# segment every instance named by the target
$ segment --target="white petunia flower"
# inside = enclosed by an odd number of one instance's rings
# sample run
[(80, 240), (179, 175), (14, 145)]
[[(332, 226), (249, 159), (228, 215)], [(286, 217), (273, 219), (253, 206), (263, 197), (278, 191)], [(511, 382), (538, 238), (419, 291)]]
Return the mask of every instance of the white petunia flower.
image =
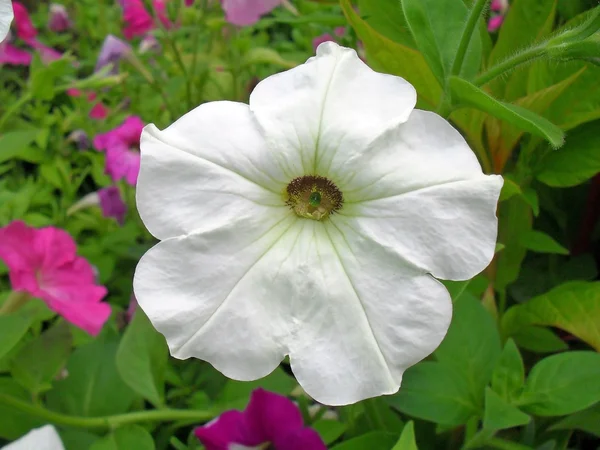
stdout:
[(13, 9), (11, 0), (0, 0), (0, 43), (4, 40), (8, 34), (11, 23), (14, 17)]
[(136, 194), (141, 217), (152, 234), (162, 241), (144, 255), (137, 268), (133, 285), (139, 304), (167, 340), (173, 357), (205, 359), (229, 378), (252, 381), (270, 373), (287, 354), (296, 378), (309, 395), (324, 404), (340, 405), (398, 391), (404, 371), (431, 353), (441, 343), (451, 320), (451, 300), (444, 286), (433, 277), (464, 281), (482, 271), (493, 257), (497, 231), (496, 206), (503, 178), (483, 175), (479, 163), (463, 138), (448, 122), (434, 113), (415, 110), (416, 91), (402, 78), (373, 72), (350, 50), (326, 41), (306, 64), (263, 80), (253, 92), (248, 105), (225, 101), (202, 104), (162, 131), (149, 124), (141, 138), (142, 163)]
[(55, 428), (51, 425), (45, 425), (43, 427), (31, 430), (25, 435), (12, 443), (2, 447), (2, 450), (64, 450), (63, 444)]

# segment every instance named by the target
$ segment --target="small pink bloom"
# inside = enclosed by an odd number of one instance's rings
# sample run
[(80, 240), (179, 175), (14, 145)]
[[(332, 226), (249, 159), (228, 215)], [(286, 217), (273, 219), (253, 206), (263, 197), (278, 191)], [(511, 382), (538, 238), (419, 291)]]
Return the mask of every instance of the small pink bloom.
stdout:
[(6, 41), (0, 43), (0, 64), (15, 65), (24, 65), (29, 66), (31, 63), (32, 55), (26, 51), (18, 48), (9, 43), (7, 39)]
[(72, 23), (69, 17), (67, 9), (61, 4), (52, 3), (49, 8), (50, 17), (49, 18), (48, 27), (51, 31), (56, 32), (64, 32), (72, 27)]
[(107, 107), (101, 102), (99, 102), (94, 105), (90, 111), (89, 116), (91, 119), (98, 120), (103, 120), (107, 118), (108, 116), (109, 111)]
[(140, 159), (139, 146), (141, 133), (144, 126), (143, 120), (136, 116), (129, 116), (121, 125), (108, 132), (97, 135), (94, 139), (94, 145), (96, 149), (106, 152), (106, 163), (105, 170), (107, 174), (111, 176), (113, 180), (117, 181), (124, 178), (130, 185), (135, 186), (140, 166)]
[(196, 428), (195, 433), (207, 450), (225, 450), (237, 448), (272, 448), (278, 450), (326, 450), (326, 446), (316, 431), (309, 428), (304, 427), (302, 416), (296, 405), (286, 397), (260, 389), (255, 389), (252, 393), (248, 406), (244, 412), (232, 410), (224, 413), (216, 419), (203, 426)]
[(37, 39), (26, 39), (25, 42), (40, 53), (41, 58), (44, 63), (48, 63), (61, 58), (63, 54), (56, 50), (43, 44)]
[(251, 25), (257, 22), (261, 16), (268, 13), (276, 7), (281, 4), (282, 0), (222, 0), (222, 7), (225, 12), (227, 21), (235, 25), (242, 26)]
[[(145, 7), (142, 0), (122, 0), (123, 12), (123, 18), (126, 26), (123, 32), (127, 39), (131, 39), (136, 36), (142, 36), (156, 27), (153, 16)], [(166, 0), (153, 0), (153, 4), (159, 19), (167, 29), (171, 25), (166, 13)]]
[(138, 307), (138, 303), (136, 298), (134, 294), (132, 293), (130, 297), (130, 302), (127, 309), (126, 314), (127, 322), (131, 322)]
[(488, 31), (490, 32), (494, 32), (498, 30), (502, 24), (504, 19), (504, 15), (498, 15), (491, 17), (488, 23)]
[(34, 39), (37, 35), (37, 31), (33, 24), (31, 20), (28, 12), (24, 5), (17, 1), (13, 1), (14, 18), (14, 22), (17, 33), (18, 38), (26, 41), (32, 39)]
[(346, 33), (346, 28), (342, 26), (338, 27), (337, 26), (334, 30), (334, 34), (338, 37), (343, 37)]
[(196, 0), (185, 0), (185, 5), (188, 6), (188, 7), (193, 5), (195, 1)]
[(104, 217), (110, 217), (115, 218), (120, 225), (123, 225), (127, 209), (126, 205), (122, 199), (118, 187), (114, 186), (109, 187), (98, 190), (99, 203)]
[(335, 41), (335, 39), (331, 34), (327, 33), (322, 35), (321, 35), (314, 38), (312, 42), (314, 50), (316, 51), (317, 47), (324, 42)]
[(76, 244), (70, 235), (63, 230), (53, 227), (47, 227), (38, 229), (31, 227), (20, 221), (15, 221), (0, 229), (0, 257), (9, 268), (9, 275), (12, 287), (16, 291), (24, 291), (47, 302), (48, 307), (59, 314), (71, 323), (94, 335), (98, 334), (111, 313), (110, 305), (101, 301), (108, 291), (104, 287), (96, 284), (93, 269), (87, 261), (76, 254)]
[(509, 4), (508, 5), (508, 0), (492, 0), (491, 5), (490, 7), (492, 11), (500, 12), (504, 14), (508, 8)]

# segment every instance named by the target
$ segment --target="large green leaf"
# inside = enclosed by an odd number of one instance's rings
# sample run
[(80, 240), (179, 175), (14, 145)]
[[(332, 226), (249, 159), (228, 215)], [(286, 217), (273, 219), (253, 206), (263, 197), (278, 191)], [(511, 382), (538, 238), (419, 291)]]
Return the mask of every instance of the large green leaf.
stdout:
[(525, 372), (522, 358), (518, 348), (511, 338), (506, 343), (492, 374), (491, 387), (500, 397), (509, 402), (521, 395), (520, 394), (525, 382)]
[(566, 417), (550, 427), (550, 430), (570, 430), (572, 429), (581, 430), (594, 435), (600, 438), (600, 403), (599, 403), (587, 409)]
[(358, 8), (363, 19), (370, 27), (387, 38), (395, 42), (411, 48), (416, 48), (416, 44), (406, 21), (400, 0), (379, 0), (375, 2), (371, 0), (358, 0)]
[[(44, 421), (40, 418), (15, 409), (0, 402), (0, 438), (13, 440), (28, 432), (30, 429), (44, 425)], [(21, 401), (30, 402), (32, 396), (14, 380), (7, 377), (0, 377), (0, 395), (7, 395), (15, 398)]]
[[(466, 6), (462, 0), (402, 0), (402, 7), (409, 27), (420, 51), (439, 81), (443, 83), (450, 74), (469, 12)], [(460, 74), (467, 79), (477, 74), (481, 66), (481, 40), (479, 35), (476, 31), (472, 37), (463, 64), (463, 69)]]
[(530, 417), (509, 403), (490, 388), (486, 386), (485, 391), (485, 408), (483, 422), (483, 427), (487, 429), (498, 430), (516, 427), (527, 424), (530, 420)]
[(365, 434), (361, 436), (347, 440), (333, 447), (332, 450), (363, 450), (367, 448), (370, 450), (389, 450), (395, 443), (399, 435), (390, 433), (382, 432), (377, 431)]
[(343, 435), (346, 430), (347, 426), (343, 423), (336, 420), (320, 419), (311, 424), (311, 428), (318, 432), (325, 444), (328, 445), (335, 441)]
[(26, 151), (31, 143), (33, 143), (40, 132), (40, 130), (35, 129), (33, 130), (26, 130), (10, 131), (0, 135), (0, 163), (2, 163), (13, 158), (18, 158), (20, 154)]
[(439, 363), (451, 367), (468, 382), (472, 402), (479, 405), (483, 404), (483, 388), (490, 380), (497, 361), (501, 353), (500, 337), (494, 319), (481, 304), (477, 299), (470, 295), (463, 295), (456, 301), (451, 325), (445, 338), (434, 354)]
[(28, 330), (31, 323), (32, 319), (22, 314), (13, 313), (11, 314), (0, 316), (0, 359), (18, 344), (20, 340)]
[(51, 407), (65, 413), (84, 417), (109, 415), (123, 413), (128, 410), (134, 398), (134, 393), (124, 382), (117, 371), (115, 360), (118, 344), (117, 338), (107, 335), (103, 336), (76, 349), (70, 358), (67, 365), (67, 372), (69, 376), (55, 383), (55, 387), (46, 396)]
[(52, 381), (65, 365), (71, 351), (72, 337), (68, 326), (65, 321), (58, 324), (43, 333), (37, 338), (24, 345), (12, 361), (11, 373), (16, 380), (31, 392), (36, 395), (51, 388)]
[(521, 244), (528, 249), (540, 253), (546, 253), (567, 255), (569, 254), (569, 250), (562, 246), (553, 238), (547, 234), (536, 230), (532, 230), (525, 233), (521, 236)]
[(581, 339), (600, 352), (600, 282), (575, 281), (564, 284), (523, 304), (514, 306), (507, 311), (503, 318), (502, 325), (505, 334), (510, 335), (527, 326), (534, 325), (552, 326), (565, 330)]
[(564, 146), (557, 151), (548, 153), (535, 168), (537, 178), (545, 184), (556, 187), (565, 187), (574, 186), (583, 182), (600, 172), (600, 132), (599, 134), (600, 121), (596, 121), (581, 126), (569, 134), (568, 138)]
[(116, 366), (123, 380), (132, 389), (157, 407), (164, 406), (164, 378), (169, 355), (167, 345), (163, 336), (157, 332), (141, 309), (137, 308), (132, 321), (129, 325), (120, 343), (116, 356)]
[(340, 0), (342, 8), (349, 22), (364, 44), (369, 64), (376, 70), (386, 73), (403, 77), (414, 86), (418, 94), (418, 106), (425, 109), (434, 109), (437, 105), (441, 96), (441, 87), (421, 54), (416, 50), (408, 46), (395, 42), (376, 31), (355, 12), (350, 0)]
[(564, 134), (561, 130), (546, 119), (534, 113), (519, 106), (502, 102), (495, 99), (481, 89), (469, 82), (457, 77), (450, 77), (449, 83), (453, 97), (453, 101), (460, 105), (473, 107), (488, 113), (497, 118), (503, 120), (516, 126), (523, 130), (546, 139), (555, 147), (559, 147), (563, 144), (564, 138)]
[(145, 429), (138, 425), (128, 425), (117, 429), (106, 437), (97, 441), (91, 446), (89, 450), (154, 450), (155, 448), (154, 442), (151, 435)]
[(547, 357), (535, 365), (528, 376), (522, 396), (519, 402), (524, 411), (541, 416), (558, 416), (570, 414), (584, 409), (600, 401), (600, 354), (594, 352), (578, 351), (572, 351)]

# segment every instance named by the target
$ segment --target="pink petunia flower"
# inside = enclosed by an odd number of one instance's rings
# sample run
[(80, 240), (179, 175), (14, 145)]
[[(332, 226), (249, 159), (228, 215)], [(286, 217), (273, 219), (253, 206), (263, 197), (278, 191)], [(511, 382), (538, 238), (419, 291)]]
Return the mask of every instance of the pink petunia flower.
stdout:
[[(124, 36), (128, 39), (138, 36), (144, 35), (156, 27), (156, 24), (153, 16), (145, 7), (142, 0), (122, 0), (123, 14), (123, 18), (125, 23)], [(165, 27), (169, 28), (171, 25), (166, 13), (166, 0), (153, 0), (153, 6), (159, 19)]]
[(331, 41), (335, 42), (336, 40), (331, 34), (327, 33), (321, 35), (314, 38), (312, 42), (313, 47), (315, 51), (320, 44)]
[(491, 17), (488, 22), (488, 31), (490, 32), (494, 32), (498, 30), (501, 26), (505, 17), (502, 15), (496, 15), (492, 17)]
[(48, 27), (51, 31), (56, 32), (63, 32), (71, 28), (73, 24), (70, 19), (66, 7), (60, 4), (52, 3), (49, 8), (49, 16)]
[(47, 227), (38, 229), (31, 227), (20, 221), (15, 221), (0, 229), (0, 257), (9, 268), (9, 276), (13, 290), (26, 292), (45, 301), (49, 308), (62, 316), (66, 320), (93, 335), (97, 335), (111, 314), (110, 305), (101, 301), (107, 292), (105, 287), (97, 285), (92, 267), (84, 258), (77, 256), (75, 243), (71, 236), (63, 230), (53, 227)]
[(216, 419), (206, 425), (196, 428), (195, 433), (207, 450), (226, 450), (236, 448), (272, 448), (276, 450), (327, 450), (325, 445), (317, 432), (309, 428), (304, 427), (301, 413), (295, 404), (286, 397), (257, 388), (252, 394), (246, 410), (242, 412), (233, 410), (224, 413)]
[(37, 32), (24, 5), (17, 1), (13, 1), (13, 7), (15, 19), (14, 21), (17, 37), (23, 41), (28, 45), (39, 52), (43, 62), (47, 63), (61, 58), (63, 54), (47, 46), (37, 39)]
[(222, 0), (222, 7), (225, 12), (227, 21), (232, 24), (242, 26), (252, 25), (258, 21), (262, 15), (266, 14), (282, 3), (282, 0)]
[(106, 162), (105, 171), (113, 180), (117, 181), (124, 178), (130, 185), (135, 186), (140, 168), (140, 158), (139, 147), (141, 134), (144, 124), (140, 117), (134, 116), (128, 116), (121, 125), (108, 132), (97, 135), (94, 139), (94, 145), (96, 149), (106, 152)]
[(501, 26), (503, 22), (506, 13), (509, 7), (508, 0), (493, 0), (490, 7), (492, 14), (488, 22), (488, 32), (496, 32)]
[(11, 37), (9, 32), (7, 39), (0, 43), (0, 64), (15, 65), (24, 65), (28, 66), (31, 64), (32, 56), (30, 53), (15, 46), (11, 44)]

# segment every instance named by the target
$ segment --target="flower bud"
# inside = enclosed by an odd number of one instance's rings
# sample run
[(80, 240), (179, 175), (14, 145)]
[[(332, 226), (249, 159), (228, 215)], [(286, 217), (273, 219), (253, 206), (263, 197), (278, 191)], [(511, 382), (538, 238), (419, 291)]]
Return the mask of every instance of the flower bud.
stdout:
[(50, 13), (48, 27), (51, 31), (56, 32), (64, 32), (72, 27), (72, 23), (69, 17), (67, 9), (63, 5), (54, 3), (50, 5), (49, 11)]

